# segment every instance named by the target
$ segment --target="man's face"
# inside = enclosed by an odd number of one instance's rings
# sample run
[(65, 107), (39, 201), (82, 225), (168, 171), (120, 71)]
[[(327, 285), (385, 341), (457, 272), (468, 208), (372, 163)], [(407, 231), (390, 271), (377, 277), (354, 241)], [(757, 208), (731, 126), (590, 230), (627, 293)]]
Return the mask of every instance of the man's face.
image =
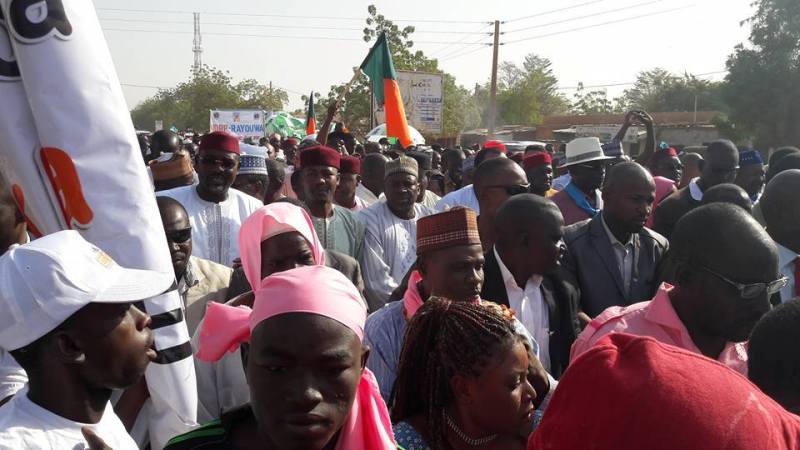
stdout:
[(362, 373), (366, 355), (359, 339), (353, 331), (335, 320), (319, 315), (303, 313), (289, 313), (272, 317), (258, 324), (253, 331), (249, 348), (246, 352), (246, 377), (250, 388), (251, 406), (259, 428), (272, 442), (270, 448), (293, 449), (324, 449), (342, 426), (350, 413)]
[(652, 175), (664, 177), (674, 181), (677, 185), (681, 182), (683, 174), (683, 165), (678, 157), (674, 156), (669, 158), (663, 158), (653, 169)]
[(520, 246), (528, 256), (526, 260), (532, 273), (542, 275), (549, 274), (555, 271), (558, 267), (562, 258), (566, 251), (566, 247), (563, 241), (563, 235), (564, 223), (563, 218), (559, 211), (553, 210), (550, 214), (546, 214), (539, 222), (529, 229), (526, 236), (527, 240), (526, 245)]
[(349, 173), (340, 173), (339, 183), (335, 193), (336, 203), (346, 207), (354, 206), (356, 189), (361, 177), (357, 174)]
[[(738, 289), (698, 264), (694, 269), (696, 279), (692, 285), (696, 298), (703, 300), (698, 315), (702, 316), (700, 320), (705, 332), (712, 336), (720, 336), (731, 342), (742, 342), (747, 340), (753, 328), (758, 321), (771, 307), (769, 296), (766, 291), (756, 298), (744, 298)], [(777, 258), (762, 258), (758, 261), (733, 255), (724, 250), (717, 259), (709, 265), (709, 269), (734, 282), (742, 284), (759, 283), (769, 283), (779, 278)], [(765, 253), (757, 251), (753, 253)]]
[(655, 197), (655, 185), (647, 179), (621, 180), (603, 191), (603, 198), (604, 204), (603, 215), (611, 222), (622, 225), (627, 233), (638, 233), (644, 226), (651, 212)]
[(235, 179), (232, 187), (240, 191), (257, 199), (263, 204), (266, 190), (265, 179), (263, 176), (252, 174), (238, 174)]
[(407, 213), (413, 210), (415, 203), (420, 191), (419, 183), (416, 176), (405, 173), (395, 173), (386, 178), (384, 187), (384, 191), (389, 209), (395, 212), (400, 212)]
[(315, 265), (314, 255), (308, 242), (299, 232), (289, 232), (277, 235), (265, 240), (261, 244), (261, 278), (263, 279), (270, 275), (299, 267)]
[(495, 211), (507, 200), (514, 195), (528, 193), (530, 189), (525, 173), (519, 165), (514, 164), (500, 170), (476, 191), (482, 213), (487, 213), (491, 214)]
[(463, 163), (465, 159), (463, 155), (459, 155), (451, 154), (447, 159), (445, 168), (450, 179), (458, 184), (462, 181), (463, 171)]
[(760, 193), (765, 183), (765, 172), (763, 164), (754, 164), (741, 168), (738, 172), (735, 183), (745, 190), (751, 197), (755, 197), (759, 193)]
[(582, 192), (592, 192), (602, 186), (605, 178), (606, 168), (606, 163), (603, 161), (590, 161), (590, 162), (569, 166), (569, 172), (571, 176), (571, 180)]
[(723, 154), (711, 155), (705, 160), (701, 177), (703, 181), (703, 185), (705, 189), (724, 183), (733, 183), (737, 176), (739, 168), (738, 157), (733, 154), (721, 153)]
[(168, 247), (170, 251), (173, 268), (178, 281), (184, 276), (192, 251), (192, 228), (188, 217), (184, 211), (175, 208), (171, 208), (167, 211), (162, 211), (162, 219)]
[(553, 170), (551, 164), (546, 164), (532, 168), (526, 171), (527, 178), (530, 185), (530, 192), (538, 195), (543, 196), (551, 189), (553, 178)]
[(484, 259), (481, 244), (456, 246), (432, 252), (422, 256), (420, 260), (420, 273), (431, 296), (438, 296), (457, 301), (466, 301), (471, 300), (480, 295), (484, 277), (483, 269), (484, 265)]
[(334, 199), (334, 194), (337, 188), (339, 180), (339, 176), (338, 169), (328, 166), (309, 166), (302, 169), (302, 179), (304, 194), (304, 200), (309, 203), (333, 203)]
[(156, 356), (153, 346), (153, 332), (149, 328), (151, 320), (149, 316), (131, 304), (115, 304), (91, 303), (74, 315), (68, 332), (78, 348), (84, 353), (85, 359), (81, 371), (91, 388), (122, 389), (130, 386), (139, 381), (147, 366)]
[(233, 183), (236, 177), (239, 159), (239, 155), (233, 153), (217, 150), (208, 149), (200, 151), (198, 155), (198, 163), (196, 169), (199, 181), (198, 189), (208, 196), (222, 200), (226, 199), (228, 190)]
[(441, 166), (441, 156), (439, 152), (434, 151), (431, 156), (432, 159), (431, 164), (431, 169), (435, 171), (439, 170)]

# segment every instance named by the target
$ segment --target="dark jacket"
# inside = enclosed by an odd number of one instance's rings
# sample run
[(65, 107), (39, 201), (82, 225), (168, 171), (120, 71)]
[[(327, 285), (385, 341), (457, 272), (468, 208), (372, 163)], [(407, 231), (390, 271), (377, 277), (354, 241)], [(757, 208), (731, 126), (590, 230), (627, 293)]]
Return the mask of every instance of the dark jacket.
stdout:
[(655, 210), (654, 215), (653, 230), (663, 236), (669, 238), (680, 218), (696, 207), (700, 206), (700, 202), (692, 198), (688, 185), (672, 194), (661, 202)]
[[(566, 282), (560, 273), (545, 275), (541, 284), (542, 296), (548, 308), (550, 333), (549, 350), (551, 367), (550, 372), (553, 377), (558, 378), (567, 368), (571, 346), (580, 332), (580, 328), (577, 315), (579, 294), (575, 288)], [(504, 280), (494, 251), (490, 250), (485, 254), (484, 277), (484, 283), (480, 298), (510, 307)]]
[(664, 255), (668, 249), (668, 240), (652, 230), (644, 228), (632, 237), (634, 242), (633, 269), (631, 276), (630, 292), (624, 292), (623, 276), (620, 272), (611, 242), (607, 234), (600, 214), (592, 219), (574, 224), (566, 228), (564, 239), (568, 249), (562, 265), (576, 285), (580, 288), (581, 296), (580, 303), (582, 311), (594, 318), (610, 306), (625, 306), (652, 299), (659, 285), (659, 266)]
[[(325, 257), (326, 261), (325, 265), (338, 271), (345, 275), (356, 287), (364, 299), (364, 286), (360, 266), (357, 260), (343, 253), (331, 250), (325, 250)], [(252, 290), (251, 286), (247, 280), (242, 267), (240, 266), (233, 270), (228, 288), (226, 301), (231, 299), (239, 295)], [(381, 305), (368, 305), (368, 309), (370, 313), (380, 308)]]

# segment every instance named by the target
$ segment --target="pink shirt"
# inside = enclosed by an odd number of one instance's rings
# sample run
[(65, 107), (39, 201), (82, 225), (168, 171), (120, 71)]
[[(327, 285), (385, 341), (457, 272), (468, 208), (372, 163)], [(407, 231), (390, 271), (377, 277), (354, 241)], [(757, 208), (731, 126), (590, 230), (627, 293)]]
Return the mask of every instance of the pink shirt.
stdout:
[[(567, 226), (592, 218), (588, 213), (579, 207), (566, 191), (562, 190), (548, 198), (555, 203), (559, 208), (564, 219), (564, 225)], [(596, 195), (596, 203), (599, 209), (602, 209), (602, 200), (598, 191)]]
[[(650, 336), (661, 342), (700, 354), (702, 353), (693, 342), (689, 333), (675, 311), (668, 295), (673, 286), (663, 283), (653, 300), (634, 304), (626, 307), (611, 306), (589, 323), (577, 339), (571, 348), (570, 363), (609, 333), (622, 332), (642, 336)], [(728, 342), (718, 358), (719, 362), (747, 377), (747, 344)]]

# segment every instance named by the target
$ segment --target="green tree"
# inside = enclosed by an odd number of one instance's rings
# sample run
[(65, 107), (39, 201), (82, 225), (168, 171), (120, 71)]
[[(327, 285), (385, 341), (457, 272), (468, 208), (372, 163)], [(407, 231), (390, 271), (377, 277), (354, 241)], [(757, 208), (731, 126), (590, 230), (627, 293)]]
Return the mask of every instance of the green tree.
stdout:
[(144, 100), (130, 112), (135, 126), (142, 129), (150, 129), (156, 120), (163, 120), (165, 127), (175, 126), (180, 129), (191, 128), (198, 130), (207, 130), (209, 125), (209, 109), (248, 109), (281, 110), (288, 101), (288, 94), (280, 89), (271, 89), (267, 86), (260, 84), (255, 80), (249, 79), (234, 83), (228, 73), (212, 67), (205, 66), (197, 71), (192, 70), (190, 79), (170, 89), (160, 89), (155, 95)]
[(764, 149), (784, 145), (800, 145), (800, 81), (800, 4), (797, 0), (758, 0), (755, 15), (748, 20), (752, 27), (748, 45), (737, 45), (727, 61), (728, 73), (723, 91), (724, 98), (730, 106), (730, 118), (740, 131), (746, 131), (754, 136), (756, 145)]
[(578, 88), (573, 97), (574, 99), (572, 103), (571, 110), (573, 114), (583, 115), (594, 114), (606, 114), (615, 112), (614, 106), (611, 100), (608, 99), (606, 90), (599, 90), (587, 91), (584, 87), (583, 83), (579, 83)]
[(696, 99), (698, 110), (724, 110), (725, 106), (721, 94), (721, 84), (700, 79), (691, 74), (686, 73), (682, 76), (673, 74), (662, 68), (656, 68), (651, 70), (640, 72), (633, 88), (625, 90), (622, 96), (616, 100), (618, 110), (643, 109), (647, 111), (663, 112), (682, 111), (693, 111)]
[(557, 89), (558, 81), (552, 70), (550, 60), (529, 53), (525, 58), (521, 66), (508, 62), (503, 62), (498, 69), (497, 117), (496, 124), (537, 125), (541, 123), (544, 116), (563, 113), (568, 110), (569, 102)]

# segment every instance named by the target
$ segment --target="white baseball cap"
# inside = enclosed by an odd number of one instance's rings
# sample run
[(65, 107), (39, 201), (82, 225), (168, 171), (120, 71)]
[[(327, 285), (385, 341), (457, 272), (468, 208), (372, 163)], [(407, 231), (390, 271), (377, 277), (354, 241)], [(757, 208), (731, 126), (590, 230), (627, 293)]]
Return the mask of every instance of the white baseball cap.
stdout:
[(174, 274), (123, 268), (102, 250), (87, 241), (76, 231), (62, 231), (45, 236), (28, 244), (13, 247), (0, 257), (0, 348), (10, 351), (24, 347), (50, 332), (79, 310), (90, 303), (128, 303), (143, 300), (164, 293), (174, 282)]

